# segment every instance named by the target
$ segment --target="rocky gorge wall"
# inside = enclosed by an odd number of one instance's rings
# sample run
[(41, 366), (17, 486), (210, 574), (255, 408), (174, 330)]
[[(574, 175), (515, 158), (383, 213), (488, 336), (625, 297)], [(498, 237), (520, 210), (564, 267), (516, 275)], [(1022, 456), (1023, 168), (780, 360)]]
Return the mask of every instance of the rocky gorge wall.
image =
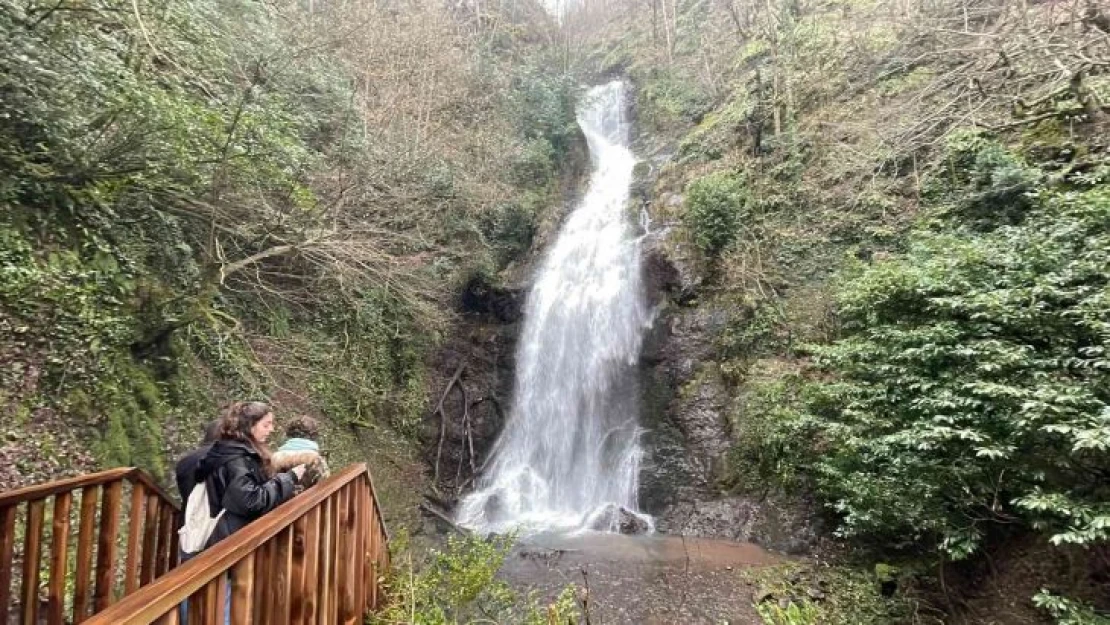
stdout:
[(725, 484), (731, 448), (743, 429), (743, 413), (737, 409), (743, 389), (732, 386), (720, 371), (717, 336), (727, 328), (733, 311), (721, 301), (706, 296), (705, 266), (700, 266), (692, 249), (666, 217), (681, 212), (684, 196), (659, 183), (660, 173), (674, 160), (676, 151), (673, 144), (640, 127), (635, 151), (642, 160), (636, 171), (630, 210), (645, 211), (651, 225), (645, 240), (643, 268), (648, 297), (655, 312), (641, 355), (645, 460), (641, 475), (641, 508), (656, 517), (656, 528), (663, 533), (753, 542), (778, 551), (801, 553), (811, 550), (818, 540), (819, 519), (810, 503), (778, 493), (760, 484)]

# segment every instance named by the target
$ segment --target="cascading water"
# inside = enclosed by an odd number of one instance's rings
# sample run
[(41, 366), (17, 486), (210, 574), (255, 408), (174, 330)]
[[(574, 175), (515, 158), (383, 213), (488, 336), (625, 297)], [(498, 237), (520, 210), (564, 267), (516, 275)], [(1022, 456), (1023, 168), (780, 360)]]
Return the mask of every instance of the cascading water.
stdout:
[(595, 529), (617, 530), (620, 508), (635, 512), (640, 458), (636, 365), (649, 316), (641, 286), (639, 241), (627, 219), (626, 207), (635, 159), (628, 147), (629, 130), (624, 113), (624, 83), (617, 81), (591, 89), (577, 117), (588, 142), (593, 168), (587, 194), (569, 218), (543, 263), (526, 304), (516, 376), (514, 407), (475, 491), (461, 501), (456, 514), (459, 524), (483, 532)]

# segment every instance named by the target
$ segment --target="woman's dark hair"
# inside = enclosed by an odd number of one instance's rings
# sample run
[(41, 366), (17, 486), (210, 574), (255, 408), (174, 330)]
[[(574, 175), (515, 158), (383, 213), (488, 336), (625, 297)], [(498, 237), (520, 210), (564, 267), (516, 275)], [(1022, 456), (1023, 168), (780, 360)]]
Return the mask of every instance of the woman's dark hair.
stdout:
[(237, 440), (251, 445), (260, 455), (267, 473), (271, 473), (271, 452), (265, 443), (256, 440), (251, 431), (253, 427), (267, 415), (273, 412), (271, 406), (264, 402), (253, 401), (249, 402), (235, 402), (230, 406), (221, 420), (220, 433), (220, 440)]
[(319, 433), (319, 422), (315, 419), (308, 416), (302, 415), (293, 419), (286, 427), (286, 434), (288, 438), (297, 438), (314, 439), (318, 437)]

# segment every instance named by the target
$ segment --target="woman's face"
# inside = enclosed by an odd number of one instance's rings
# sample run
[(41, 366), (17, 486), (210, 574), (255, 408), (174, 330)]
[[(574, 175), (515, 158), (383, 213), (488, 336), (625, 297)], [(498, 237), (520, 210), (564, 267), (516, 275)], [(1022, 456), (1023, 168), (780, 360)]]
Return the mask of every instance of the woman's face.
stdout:
[(264, 416), (251, 427), (251, 433), (254, 439), (260, 443), (265, 443), (272, 432), (274, 428), (274, 419), (272, 411)]

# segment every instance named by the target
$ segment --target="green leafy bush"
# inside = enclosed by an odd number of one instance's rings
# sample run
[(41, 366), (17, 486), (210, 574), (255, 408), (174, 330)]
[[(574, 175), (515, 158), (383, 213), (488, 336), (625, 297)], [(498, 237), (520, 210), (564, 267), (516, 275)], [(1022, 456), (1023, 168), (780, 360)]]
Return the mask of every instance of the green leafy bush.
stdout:
[(1110, 538), (1110, 413), (1110, 190), (1103, 188), (1080, 192), (1042, 193), (1020, 226), (1000, 226), (988, 233), (973, 235), (961, 230), (916, 236), (906, 255), (865, 269), (844, 284), (839, 301), (845, 336), (835, 344), (818, 349), (819, 362), (837, 379), (821, 386), (820, 398), (811, 405), (819, 420), (827, 450), (816, 464), (821, 488), (843, 520), (842, 533), (880, 535), (892, 543), (935, 542), (953, 558), (965, 557), (977, 549), (987, 523), (1022, 520), (1053, 532), (1052, 542), (1090, 544)]
[(686, 188), (686, 209), (684, 220), (691, 233), (695, 243), (703, 253), (713, 257), (736, 239), (743, 219), (747, 216), (745, 210), (749, 202), (748, 191), (743, 179), (729, 172), (716, 172), (695, 180)]
[(995, 140), (977, 131), (958, 131), (949, 137), (941, 172), (926, 183), (926, 194), (933, 202), (942, 206), (949, 215), (979, 229), (989, 229), (1001, 224), (1017, 224), (1034, 203), (1029, 194), (1036, 188), (1041, 176), (1039, 171), (1025, 164), (1019, 157)]
[(1058, 625), (1110, 625), (1110, 615), (1096, 613), (1093, 609), (1073, 600), (1058, 596), (1044, 590), (1033, 597), (1034, 604), (1052, 616)]

